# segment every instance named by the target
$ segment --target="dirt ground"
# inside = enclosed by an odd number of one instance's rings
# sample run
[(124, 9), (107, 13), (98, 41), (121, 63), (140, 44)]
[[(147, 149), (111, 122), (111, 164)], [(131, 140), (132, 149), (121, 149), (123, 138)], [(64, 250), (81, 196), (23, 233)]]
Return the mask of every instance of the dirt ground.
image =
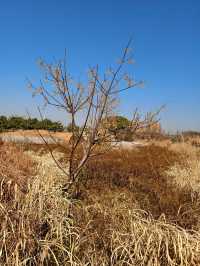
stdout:
[[(0, 137), (1, 137), (5, 140), (22, 140), (20, 141), (27, 139), (31, 141), (31, 140), (35, 140), (36, 138), (41, 139), (40, 135), (39, 135), (38, 131), (34, 130), (18, 130), (16, 131), (9, 131), (11, 132), (0, 133)], [(72, 134), (68, 132), (50, 132), (46, 130), (39, 130), (40, 134), (46, 139), (51, 139), (55, 138), (57, 140), (68, 142), (69, 142), (70, 138)]]

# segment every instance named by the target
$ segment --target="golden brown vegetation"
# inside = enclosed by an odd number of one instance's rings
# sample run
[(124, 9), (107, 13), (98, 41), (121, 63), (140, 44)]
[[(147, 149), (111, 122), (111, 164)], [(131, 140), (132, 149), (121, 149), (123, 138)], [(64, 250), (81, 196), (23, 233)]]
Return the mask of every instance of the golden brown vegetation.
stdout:
[[(90, 161), (82, 172), (83, 180), (75, 199), (69, 201), (61, 188), (66, 179), (62, 172), (55, 166), (50, 156), (44, 150), (40, 151), (34, 147), (35, 151), (27, 152), (16, 146), (0, 144), (0, 179), (1, 183), (0, 214), (0, 265), (137, 265), (170, 266), (200, 265), (199, 190), (199, 177), (200, 162), (198, 149), (184, 144), (174, 144), (169, 148), (152, 145), (129, 151), (121, 150), (114, 150), (103, 156), (95, 157)], [(57, 152), (58, 159), (63, 155)]]
[(163, 212), (166, 215), (174, 217), (178, 210), (179, 206), (188, 199), (182, 191), (177, 191), (172, 185), (165, 173), (167, 169), (176, 162), (179, 163), (181, 159), (179, 155), (174, 152), (162, 147), (158, 147), (153, 145), (151, 146), (142, 147), (137, 150), (126, 150), (112, 151), (106, 155), (97, 158), (88, 163), (87, 167), (84, 174), (86, 177), (88, 189), (94, 188), (94, 193), (99, 193), (112, 188), (118, 188), (120, 193), (121, 188), (131, 192), (140, 204), (140, 208), (152, 214), (157, 219)]
[[(1, 185), (1, 189), (4, 190), (9, 184), (9, 186), (12, 192), (8, 191), (7, 192), (7, 196), (9, 197), (13, 195), (13, 190), (14, 188), (18, 189), (24, 193), (27, 189), (27, 178), (30, 178), (34, 171), (34, 165), (32, 159), (24, 155), (21, 149), (16, 147), (16, 146), (9, 144), (3, 144), (3, 141), (0, 146), (0, 167)], [(5, 194), (3, 190), (2, 193), (0, 194)]]
[[(0, 265), (58, 265), (58, 261), (69, 262), (72, 260), (72, 255), (74, 246), (73, 241), (76, 237), (76, 231), (73, 227), (72, 222), (68, 215), (69, 203), (61, 194), (59, 187), (62, 181), (50, 168), (48, 164), (44, 164), (38, 160), (38, 166), (26, 155), (18, 148), (11, 145), (2, 144), (0, 149), (1, 173), (1, 187), (0, 218)], [(24, 184), (26, 180), (26, 190), (24, 190)], [(33, 172), (36, 174), (33, 176)]]

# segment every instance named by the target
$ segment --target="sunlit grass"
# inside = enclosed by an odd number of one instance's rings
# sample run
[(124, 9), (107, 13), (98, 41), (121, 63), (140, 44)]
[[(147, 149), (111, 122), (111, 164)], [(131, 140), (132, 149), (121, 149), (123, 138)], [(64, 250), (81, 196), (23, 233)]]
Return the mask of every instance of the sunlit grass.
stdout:
[[(38, 150), (28, 152), (16, 146), (1, 143), (0, 150), (0, 172), (1, 176), (0, 199), (0, 265), (120, 265), (151, 265), (156, 266), (173, 265), (200, 265), (199, 198), (198, 188), (199, 176), (199, 159), (197, 150), (178, 147), (171, 147), (172, 151), (163, 147), (151, 146), (132, 151), (115, 151), (91, 161), (83, 173), (84, 181), (77, 192), (77, 199), (69, 200), (62, 190), (62, 186), (66, 181), (66, 177), (56, 167), (49, 154)], [(61, 152), (55, 152), (56, 158), (63, 160)]]

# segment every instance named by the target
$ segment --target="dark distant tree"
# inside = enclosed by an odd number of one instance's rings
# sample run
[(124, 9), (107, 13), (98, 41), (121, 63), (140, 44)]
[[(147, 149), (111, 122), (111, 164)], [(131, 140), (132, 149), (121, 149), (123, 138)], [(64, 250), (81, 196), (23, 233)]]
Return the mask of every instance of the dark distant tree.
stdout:
[(26, 126), (26, 122), (24, 118), (22, 117), (17, 116), (13, 116), (9, 118), (8, 121), (8, 129), (24, 129)]
[(28, 119), (18, 116), (12, 116), (8, 118), (5, 116), (0, 116), (0, 132), (7, 130), (17, 130), (21, 129), (24, 130), (28, 130), (43, 129), (53, 131), (62, 131), (65, 129), (64, 128), (61, 122), (54, 122), (49, 119), (45, 119), (41, 121), (36, 118), (28, 118)]
[(63, 131), (64, 129), (64, 128), (61, 122), (52, 122), (52, 121), (48, 119), (44, 119), (39, 122), (39, 127), (36, 128), (39, 129), (43, 129), (53, 131)]
[(130, 122), (126, 117), (120, 116), (112, 116), (107, 118), (107, 122), (110, 123), (109, 130), (114, 133), (120, 130), (126, 129), (130, 126)]
[(51, 125), (51, 130), (60, 132), (64, 131), (64, 127), (62, 123), (60, 122), (53, 122), (52, 127)]
[(2, 132), (6, 130), (8, 125), (7, 117), (5, 116), (0, 116), (0, 132)]
[(25, 129), (29, 129), (30, 130), (35, 129), (39, 129), (40, 127), (40, 121), (36, 118), (29, 118), (26, 120), (26, 124)]

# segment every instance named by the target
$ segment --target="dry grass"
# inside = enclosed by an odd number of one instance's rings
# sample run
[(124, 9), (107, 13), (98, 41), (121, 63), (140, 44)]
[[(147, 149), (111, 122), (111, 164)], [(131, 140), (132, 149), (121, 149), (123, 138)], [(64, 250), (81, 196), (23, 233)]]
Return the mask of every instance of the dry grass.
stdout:
[(26, 143), (22, 143), (24, 144), (19, 144), (20, 147), (23, 151), (28, 152), (26, 151), (31, 151), (35, 153), (37, 153), (37, 155), (44, 155), (49, 154), (49, 148), (52, 152), (56, 153), (58, 152), (65, 153), (69, 149), (67, 144), (65, 145), (53, 144), (49, 144), (48, 148), (46, 145), (47, 144), (42, 144)]
[[(132, 151), (119, 151), (111, 152), (103, 157), (96, 158), (89, 163), (82, 176), (89, 179), (83, 182), (77, 195), (79, 199), (72, 203), (62, 194), (61, 185), (66, 182), (65, 178), (55, 166), (48, 154), (39, 152), (25, 152), (17, 146), (1, 144), (0, 149), (1, 196), (0, 201), (0, 265), (81, 265), (95, 265), (124, 265), (181, 266), (200, 265), (199, 196), (199, 157), (197, 149), (177, 147), (173, 146), (170, 150), (164, 147), (151, 146)], [(61, 158), (61, 153), (56, 153), (57, 158)]]
[[(27, 188), (27, 178), (30, 178), (34, 171), (34, 164), (32, 160), (27, 156), (23, 154), (22, 150), (13, 145), (9, 144), (3, 144), (3, 142), (0, 146), (0, 168), (1, 186), (1, 190), (5, 190), (5, 186), (8, 186), (8, 183), (10, 188), (12, 187), (12, 193), (10, 193), (6, 192), (8, 197), (12, 197), (13, 192), (13, 188), (17, 186), (22, 192), (26, 192)], [(6, 193), (1, 192), (4, 194)]]
[(176, 163), (167, 171), (167, 175), (173, 178), (172, 183), (173, 181), (173, 184), (182, 189), (187, 188), (195, 192), (200, 192), (200, 150), (196, 148), (190, 144), (186, 143), (182, 143), (178, 144), (173, 144), (170, 149), (181, 154), (182, 158), (182, 162), (181, 165)]
[[(185, 187), (184, 189), (175, 187), (171, 181), (172, 179), (166, 173), (176, 162), (178, 165), (182, 164), (183, 156), (173, 151), (168, 150), (166, 147), (158, 147), (154, 145), (140, 148), (139, 150), (127, 151), (117, 151), (111, 152), (105, 156), (97, 158), (88, 163), (84, 173), (87, 181), (86, 184), (79, 193), (80, 197), (84, 197), (85, 189), (89, 189), (89, 193), (102, 193), (106, 190), (114, 188), (118, 188), (120, 194), (121, 188), (131, 192), (139, 203), (139, 208), (144, 210), (152, 214), (154, 218), (158, 218), (164, 213), (169, 221), (176, 223), (188, 229), (192, 229), (196, 222), (197, 221), (185, 216), (185, 219), (179, 219), (180, 214), (179, 210), (180, 206), (190, 204), (191, 202), (191, 192)], [(82, 190), (83, 196), (80, 195)], [(195, 207), (196, 209), (196, 203), (194, 203)]]
[[(76, 246), (76, 240), (78, 236), (68, 212), (69, 208), (69, 203), (62, 195), (60, 187), (63, 177), (51, 170), (47, 160), (43, 163), (39, 163), (37, 167), (37, 175), (30, 177), (30, 173), (23, 171), (27, 166), (30, 171), (31, 169), (27, 163), (31, 161), (29, 157), (13, 146), (3, 146), (1, 149), (1, 160), (7, 159), (6, 164), (9, 174), (10, 180), (20, 180), (21, 173), (24, 173), (23, 177), (26, 178), (27, 188), (25, 192), (21, 193), (20, 187), (16, 184), (12, 190), (9, 179), (7, 179), (7, 186), (4, 190), (4, 183), (1, 187), (0, 218), (0, 234), (1, 238), (0, 243), (0, 265), (58, 265), (62, 262), (66, 265), (73, 260), (73, 250)], [(15, 170), (10, 172), (10, 168), (16, 169)], [(2, 176), (1, 183), (5, 182)], [(19, 163), (23, 158), (23, 163)]]
[[(199, 227), (199, 198), (193, 199), (192, 196), (193, 190), (178, 185), (174, 185), (175, 176), (168, 175), (175, 165), (181, 167), (188, 167), (183, 160), (187, 160), (188, 156), (167, 149), (162, 147), (151, 146), (145, 147), (137, 151), (124, 151), (112, 152), (101, 158), (98, 158), (89, 163), (85, 172), (89, 179), (79, 193), (82, 204), (80, 208), (74, 208), (74, 214), (77, 223), (80, 227), (84, 241), (79, 248), (79, 256), (84, 264), (95, 265), (153, 265), (157, 266), (174, 265), (200, 265), (200, 251), (199, 246), (200, 242)], [(182, 176), (176, 176), (180, 181)]]
[(100, 202), (83, 207), (78, 210), (79, 224), (82, 224), (82, 231), (81, 238), (85, 240), (80, 245), (78, 254), (81, 259), (82, 265), (150, 265), (158, 266), (173, 265), (200, 265), (200, 236), (198, 232), (190, 232), (176, 225), (166, 222), (164, 215), (157, 220), (154, 219), (146, 213), (140, 210), (134, 208), (134, 204), (131, 206), (126, 200), (123, 194), (117, 196), (113, 194), (110, 204), (106, 206)]

